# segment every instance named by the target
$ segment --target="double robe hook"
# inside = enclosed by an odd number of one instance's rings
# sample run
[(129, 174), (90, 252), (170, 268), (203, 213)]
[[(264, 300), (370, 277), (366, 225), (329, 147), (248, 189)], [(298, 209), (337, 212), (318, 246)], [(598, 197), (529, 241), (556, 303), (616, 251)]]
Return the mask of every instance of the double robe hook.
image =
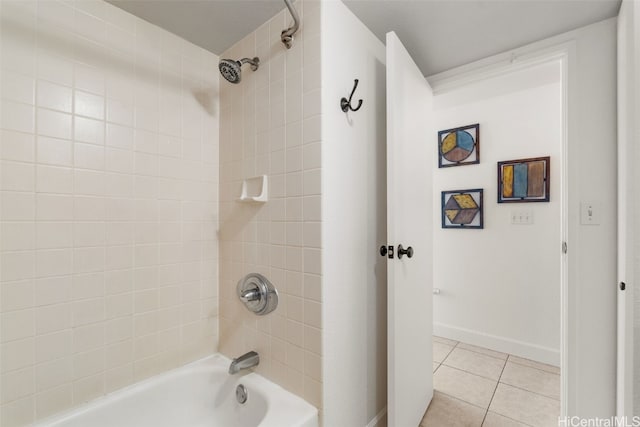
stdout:
[(348, 100), (344, 97), (341, 99), (340, 104), (341, 108), (343, 112), (347, 112), (349, 110), (353, 111), (357, 111), (361, 108), (363, 101), (361, 98), (358, 102), (357, 108), (356, 106), (355, 108), (351, 105), (351, 101), (355, 91), (358, 85), (359, 81), (358, 79), (355, 79), (354, 84), (352, 91)]

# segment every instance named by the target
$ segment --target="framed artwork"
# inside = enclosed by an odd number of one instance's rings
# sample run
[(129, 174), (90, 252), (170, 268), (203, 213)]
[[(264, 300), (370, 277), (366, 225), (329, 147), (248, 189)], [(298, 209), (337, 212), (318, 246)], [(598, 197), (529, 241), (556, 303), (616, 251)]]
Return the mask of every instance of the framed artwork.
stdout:
[(476, 164), (480, 163), (480, 146), (479, 123), (466, 126), (444, 130), (438, 132), (438, 150), (439, 168)]
[(532, 158), (498, 162), (497, 166), (498, 170), (498, 203), (519, 202), (549, 202), (550, 198), (550, 157), (541, 157), (537, 158)]
[(475, 229), (483, 229), (483, 189), (471, 189), (469, 190), (442, 191), (441, 201), (442, 215), (442, 228)]

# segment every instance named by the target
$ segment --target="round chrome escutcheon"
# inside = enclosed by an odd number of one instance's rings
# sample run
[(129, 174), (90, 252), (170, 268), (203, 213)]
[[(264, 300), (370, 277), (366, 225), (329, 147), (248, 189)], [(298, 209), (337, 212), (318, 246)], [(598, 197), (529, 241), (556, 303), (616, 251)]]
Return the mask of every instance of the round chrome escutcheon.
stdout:
[(248, 392), (245, 386), (241, 384), (239, 384), (236, 389), (236, 397), (237, 401), (241, 404), (244, 404), (247, 400), (248, 396)]

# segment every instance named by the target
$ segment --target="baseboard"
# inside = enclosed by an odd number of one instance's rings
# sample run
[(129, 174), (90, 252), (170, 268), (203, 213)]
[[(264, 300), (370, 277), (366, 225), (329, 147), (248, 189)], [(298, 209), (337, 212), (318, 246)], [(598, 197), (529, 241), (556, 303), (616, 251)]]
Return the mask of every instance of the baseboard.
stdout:
[(387, 407), (385, 406), (367, 425), (366, 427), (382, 427), (387, 425), (386, 420), (387, 411)]
[(477, 331), (452, 326), (434, 322), (434, 335), (483, 347), (497, 351), (506, 353), (555, 366), (560, 366), (560, 351), (554, 349), (524, 342), (484, 333)]

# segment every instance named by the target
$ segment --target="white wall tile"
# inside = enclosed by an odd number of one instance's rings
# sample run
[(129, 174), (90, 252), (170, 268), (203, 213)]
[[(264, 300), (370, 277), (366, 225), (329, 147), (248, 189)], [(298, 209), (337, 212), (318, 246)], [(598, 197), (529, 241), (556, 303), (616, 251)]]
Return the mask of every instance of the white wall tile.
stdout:
[(2, 100), (2, 109), (0, 113), (0, 126), (6, 130), (12, 130), (29, 133), (33, 133), (35, 126), (35, 114), (34, 107), (30, 105)]
[(37, 177), (36, 188), (39, 193), (61, 193), (70, 194), (74, 192), (73, 183), (73, 169), (69, 168), (42, 165), (38, 165), (36, 169)]
[(71, 127), (72, 125), (72, 115), (40, 108), (39, 107), (37, 114), (37, 133), (40, 135), (66, 139), (70, 139), (72, 135)]
[(32, 279), (27, 281), (7, 282), (3, 283), (0, 287), (0, 294), (2, 298), (0, 302), (0, 305), (2, 312), (25, 309), (32, 307), (34, 298), (34, 288)]
[(104, 119), (105, 115), (105, 102), (104, 97), (86, 92), (76, 90), (74, 93), (74, 111), (76, 115), (80, 115), (97, 119)]
[(73, 143), (68, 140), (47, 137), (41, 136), (37, 136), (37, 159), (38, 163), (61, 166), (73, 166)]
[(1, 168), (1, 174), (2, 182), (0, 183), (0, 187), (2, 190), (25, 191), (34, 191), (35, 169), (34, 164), (3, 161), (0, 162)]
[(9, 160), (27, 162), (33, 162), (35, 157), (35, 152), (34, 139), (33, 135), (5, 130), (0, 130), (0, 137), (2, 141), (2, 144), (0, 148), (0, 158), (3, 160)]
[(105, 140), (105, 124), (103, 121), (80, 117), (74, 117), (74, 139), (78, 141), (102, 145)]
[[(309, 43), (299, 39), (289, 51), (279, 41), (280, 32), (286, 27), (285, 13), (280, 13), (270, 21), (228, 50), (223, 56), (253, 56), (256, 51), (261, 60), (261, 68), (237, 86), (221, 82), (220, 156), (221, 282), (219, 291), (222, 352), (231, 357), (257, 347), (263, 361), (259, 372), (288, 389), (321, 405), (320, 361), (321, 357), (321, 324), (319, 315), (321, 304), (321, 240), (321, 180), (320, 83), (319, 79), (320, 39), (317, 33)], [(265, 318), (256, 319), (236, 302), (234, 285), (243, 275), (255, 271), (265, 274), (277, 287), (280, 294), (280, 303), (275, 313)], [(269, 202), (264, 205), (251, 207), (236, 203), (242, 180), (257, 174), (268, 174)], [(266, 344), (262, 347), (255, 331), (260, 331)], [(304, 278), (307, 274), (311, 278), (306, 293)], [(305, 311), (308, 302), (314, 303), (308, 316)], [(309, 66), (310, 70), (303, 70), (303, 58)], [(242, 326), (232, 328), (224, 325), (237, 325), (240, 320)], [(239, 224), (237, 218), (248, 218)], [(319, 22), (318, 7), (315, 18)]]
[(34, 81), (31, 77), (8, 71), (2, 75), (0, 86), (2, 99), (29, 104), (34, 104), (34, 96), (35, 92), (34, 87)]
[(72, 94), (72, 88), (43, 80), (39, 80), (37, 84), (38, 95), (37, 100), (38, 106), (60, 111), (68, 113), (72, 112), (73, 99)]
[[(217, 282), (204, 292), (203, 284), (217, 281), (218, 137), (217, 74), (211, 71), (219, 58), (100, 0), (67, 1), (39, 0), (30, 7), (2, 7), (1, 15), (23, 22), (20, 38), (14, 36), (15, 28), (2, 28), (3, 60), (1, 72), (0, 229), (2, 236), (0, 267), (1, 366), (3, 394), (1, 425), (24, 425), (126, 385), (139, 378), (166, 370), (215, 350), (217, 330)], [(211, 100), (195, 99), (193, 93), (203, 87), (211, 88)], [(190, 310), (182, 312), (182, 297)], [(143, 64), (148, 74), (135, 71)], [(213, 116), (202, 105), (212, 106)], [(168, 222), (160, 228), (159, 219)]]

